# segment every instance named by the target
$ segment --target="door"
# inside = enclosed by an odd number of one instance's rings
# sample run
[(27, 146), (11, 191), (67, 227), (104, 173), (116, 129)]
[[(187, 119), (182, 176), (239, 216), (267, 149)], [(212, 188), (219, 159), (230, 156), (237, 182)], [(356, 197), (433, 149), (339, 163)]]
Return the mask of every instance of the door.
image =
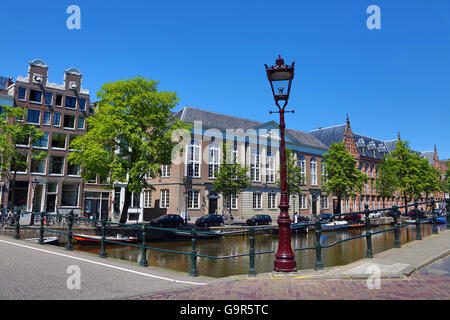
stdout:
[(317, 196), (312, 196), (312, 213), (313, 215), (317, 215), (317, 198), (318, 200)]
[(210, 197), (209, 200), (209, 209), (208, 213), (210, 214), (214, 214), (217, 213), (217, 199), (218, 201), (217, 197)]

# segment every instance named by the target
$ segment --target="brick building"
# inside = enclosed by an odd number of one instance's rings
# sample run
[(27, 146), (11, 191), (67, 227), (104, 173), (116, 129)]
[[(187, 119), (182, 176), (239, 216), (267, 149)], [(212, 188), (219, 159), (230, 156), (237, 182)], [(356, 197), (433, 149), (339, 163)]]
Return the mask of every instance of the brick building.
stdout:
[[(279, 215), (280, 188), (277, 182), (279, 178), (279, 145), (278, 124), (274, 121), (263, 123), (187, 106), (173, 115), (180, 120), (194, 125), (190, 137), (183, 146), (183, 151), (180, 155), (181, 161), (161, 168), (161, 176), (148, 182), (154, 186), (155, 191), (145, 190), (134, 198), (129, 221), (145, 221), (165, 213), (180, 214), (187, 209), (190, 217), (194, 219), (208, 213), (221, 213), (226, 207), (221, 195), (212, 194), (215, 169), (220, 166), (222, 155), (222, 142), (226, 141), (228, 132), (237, 133), (227, 137), (234, 140), (234, 155), (240, 164), (248, 166), (251, 186), (231, 200), (232, 216), (245, 218), (257, 214), (268, 214), (275, 218)], [(309, 133), (286, 129), (286, 147), (292, 150), (304, 173), (305, 182), (301, 195), (291, 196), (289, 213), (296, 211), (303, 215), (317, 214), (321, 211), (330, 212), (330, 198), (322, 190), (322, 155), (327, 152), (327, 147)], [(123, 197), (114, 199), (119, 203), (123, 203)], [(123, 194), (123, 190), (116, 190), (117, 195)]]
[[(12, 100), (12, 105), (26, 109), (25, 123), (34, 125), (45, 133), (44, 138), (30, 146), (30, 141), (24, 141), (19, 147), (24, 157), (28, 158), (28, 166), (23, 168), (17, 168), (16, 177), (16, 190), (14, 203), (9, 203), (15, 208), (20, 208), (26, 210), (54, 212), (58, 209), (75, 209), (75, 212), (80, 212), (83, 205), (83, 184), (79, 166), (68, 164), (67, 157), (70, 151), (69, 144), (72, 139), (86, 132), (86, 119), (89, 114), (90, 100), (89, 91), (82, 88), (82, 75), (78, 69), (72, 68), (65, 70), (62, 84), (50, 83), (48, 79), (49, 66), (42, 60), (36, 59), (29, 63), (28, 72), (25, 77), (18, 76), (15, 83), (10, 83), (8, 93)], [(48, 152), (46, 159), (38, 161), (31, 158), (31, 149), (42, 150)], [(2, 191), (5, 204), (11, 202), (7, 180), (2, 177), (2, 181), (5, 186)], [(97, 191), (99, 184), (91, 182)]]

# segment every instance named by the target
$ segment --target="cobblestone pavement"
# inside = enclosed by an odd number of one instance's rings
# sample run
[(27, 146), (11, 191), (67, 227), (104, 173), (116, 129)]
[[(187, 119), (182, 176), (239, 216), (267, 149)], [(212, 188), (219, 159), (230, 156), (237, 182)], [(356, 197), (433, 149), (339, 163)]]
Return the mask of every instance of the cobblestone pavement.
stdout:
[[(425, 300), (450, 300), (450, 257), (446, 257), (412, 274), (411, 276), (399, 279), (381, 279), (379, 288), (369, 289), (367, 279), (361, 280), (316, 280), (299, 277), (288, 277), (268, 279), (258, 279), (238, 280), (221, 283), (216, 283), (201, 287), (161, 292), (146, 296), (134, 297), (130, 299), (161, 300), (301, 300), (333, 300), (338, 299), (361, 300), (412, 300), (416, 299)], [(373, 288), (376, 283), (371, 281), (369, 285)]]
[(353, 300), (407, 300), (418, 299), (423, 300), (450, 299), (450, 277), (438, 275), (417, 273), (405, 279), (380, 279), (380, 289), (368, 289), (367, 280), (318, 280), (292, 279), (260, 279), (238, 280), (225, 283), (218, 283), (206, 286), (179, 290), (162, 292), (147, 296), (134, 297), (130, 299), (147, 300), (293, 300), (303, 299), (308, 300), (348, 299)]

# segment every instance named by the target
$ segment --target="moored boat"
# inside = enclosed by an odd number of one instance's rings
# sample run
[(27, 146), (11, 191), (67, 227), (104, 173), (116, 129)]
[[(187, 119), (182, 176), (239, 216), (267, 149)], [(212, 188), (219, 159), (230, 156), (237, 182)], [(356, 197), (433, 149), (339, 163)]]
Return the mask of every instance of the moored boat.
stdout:
[[(58, 242), (58, 237), (44, 237), (43, 240), (44, 244), (57, 244)], [(24, 240), (29, 241), (31, 241), (37, 243), (39, 243), (39, 239), (41, 238), (29, 238)]]
[[(79, 243), (83, 245), (99, 245), (101, 242), (101, 236), (89, 235), (74, 235), (74, 239)], [(122, 236), (118, 235), (115, 237), (108, 236), (104, 238), (107, 242), (105, 243), (108, 244), (112, 242), (117, 242), (118, 244), (123, 243), (134, 243), (138, 242), (138, 238), (137, 237), (127, 236)]]
[(447, 219), (446, 216), (440, 216), (436, 218), (436, 223), (443, 224), (447, 223)]

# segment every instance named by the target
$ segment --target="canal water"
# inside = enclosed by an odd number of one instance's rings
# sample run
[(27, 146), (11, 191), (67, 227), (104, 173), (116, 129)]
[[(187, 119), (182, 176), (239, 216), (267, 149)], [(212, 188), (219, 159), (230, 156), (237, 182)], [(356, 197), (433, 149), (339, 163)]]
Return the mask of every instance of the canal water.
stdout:
[[(212, 256), (225, 256), (239, 254), (245, 254), (249, 252), (249, 235), (228, 235), (220, 238), (197, 240), (197, 253)], [(217, 259), (197, 257), (197, 266), (200, 276), (223, 277), (234, 275), (248, 274), (249, 266), (249, 256), (231, 258)], [(366, 237), (347, 241), (328, 248), (322, 248), (322, 260), (325, 267), (347, 264), (365, 257), (366, 251)], [(257, 254), (255, 258), (255, 268), (257, 273), (272, 272), (273, 264), (278, 245), (278, 235), (264, 234), (255, 234), (255, 252), (271, 251), (275, 253)], [(147, 250), (147, 259), (150, 266), (160, 267), (183, 272), (189, 272), (190, 266), (190, 256), (186, 255), (152, 250)], [(141, 256), (140, 248), (112, 245), (108, 245), (106, 249), (108, 257), (139, 263)], [(372, 235), (373, 255), (394, 247), (394, 230)], [(323, 245), (365, 233), (365, 229), (349, 229), (342, 231), (330, 231), (322, 233), (321, 241)], [(163, 241), (157, 242), (146, 242), (149, 247), (186, 252), (191, 252), (191, 241)], [(310, 250), (294, 250), (298, 270), (313, 268), (315, 259), (315, 249)], [(292, 234), (292, 249), (315, 246), (315, 232)], [(415, 240), (416, 230), (414, 224), (401, 229), (401, 244)], [(83, 246), (74, 242), (74, 249), (95, 254), (99, 254), (100, 248), (97, 246)], [(422, 238), (432, 233), (431, 224), (423, 224), (421, 226)], [(388, 225), (373, 227), (372, 231), (377, 231), (392, 227)], [(437, 229), (445, 231), (446, 225), (441, 223)]]

